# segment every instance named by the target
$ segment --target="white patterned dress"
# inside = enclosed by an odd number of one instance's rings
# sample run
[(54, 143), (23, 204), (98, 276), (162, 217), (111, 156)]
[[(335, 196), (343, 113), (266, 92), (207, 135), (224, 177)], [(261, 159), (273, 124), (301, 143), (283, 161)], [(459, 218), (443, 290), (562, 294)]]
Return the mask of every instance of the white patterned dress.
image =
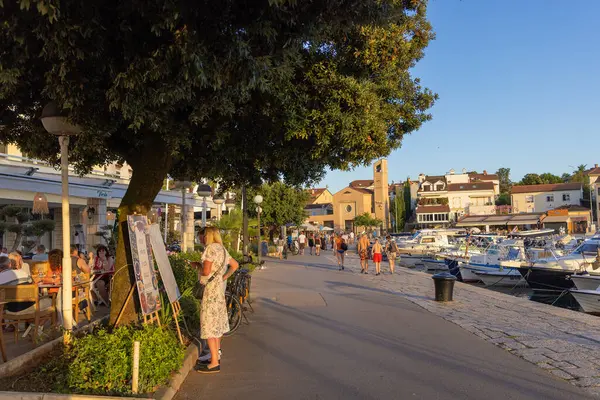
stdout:
[(225, 286), (222, 277), (226, 272), (230, 257), (226, 249), (220, 243), (214, 243), (207, 246), (202, 256), (202, 262), (207, 261), (212, 261), (211, 272), (209, 276), (202, 276), (199, 281), (204, 284), (213, 276), (218, 273), (221, 276), (216, 276), (205, 288), (201, 305), (200, 321), (201, 325), (201, 338), (204, 339), (221, 337), (230, 330), (228, 320), (226, 303), (225, 298)]

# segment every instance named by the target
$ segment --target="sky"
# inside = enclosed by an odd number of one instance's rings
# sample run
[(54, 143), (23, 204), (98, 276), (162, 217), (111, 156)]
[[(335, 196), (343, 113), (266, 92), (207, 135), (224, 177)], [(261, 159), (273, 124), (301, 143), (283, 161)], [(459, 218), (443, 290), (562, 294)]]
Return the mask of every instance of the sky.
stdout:
[[(510, 168), (512, 181), (519, 181), (524, 174), (550, 172), (558, 175), (574, 170), (573, 166), (585, 164), (589, 167), (600, 162), (600, 31), (597, 18), (600, 13), (600, 0), (577, 0), (570, 2), (555, 0), (429, 0), (428, 17), (437, 36), (425, 51), (425, 56), (412, 71), (414, 77), (420, 77), (423, 84), (440, 96), (431, 111), (433, 119), (422, 126), (420, 130), (405, 136), (401, 147), (388, 156), (389, 180), (402, 181), (409, 177), (416, 179), (419, 174), (440, 175), (452, 169), (495, 172), (500, 167)], [(356, 179), (372, 179), (372, 167), (363, 167), (350, 171), (330, 171), (318, 186), (327, 186), (334, 193)]]

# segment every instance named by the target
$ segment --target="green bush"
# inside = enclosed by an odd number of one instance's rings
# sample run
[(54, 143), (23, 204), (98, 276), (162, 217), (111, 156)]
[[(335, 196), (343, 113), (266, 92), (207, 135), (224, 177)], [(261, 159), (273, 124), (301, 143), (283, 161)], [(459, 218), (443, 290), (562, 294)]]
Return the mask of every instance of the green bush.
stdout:
[(195, 252), (199, 252), (201, 253), (203, 252), (205, 247), (204, 246), (203, 244), (195, 244), (194, 246), (194, 250)]
[(179, 253), (169, 256), (169, 258), (175, 279), (181, 293), (185, 292), (188, 289), (193, 289), (198, 279), (197, 274), (197, 270), (191, 266), (191, 262), (200, 262), (202, 253), (196, 252), (189, 252), (187, 253)]
[(268, 245), (268, 253), (277, 253), (277, 249), (276, 246), (274, 246), (270, 245), (269, 247)]
[(154, 391), (156, 387), (167, 382), (171, 373), (182, 365), (184, 354), (184, 349), (179, 343), (175, 334), (170, 330), (150, 325), (142, 327), (122, 326), (109, 333), (106, 329), (101, 329), (93, 333), (74, 340), (71, 349), (64, 354), (69, 360), (67, 375), (67, 386), (76, 393), (95, 394), (127, 394), (131, 391), (133, 341), (140, 341), (140, 358), (139, 393), (146, 393)]

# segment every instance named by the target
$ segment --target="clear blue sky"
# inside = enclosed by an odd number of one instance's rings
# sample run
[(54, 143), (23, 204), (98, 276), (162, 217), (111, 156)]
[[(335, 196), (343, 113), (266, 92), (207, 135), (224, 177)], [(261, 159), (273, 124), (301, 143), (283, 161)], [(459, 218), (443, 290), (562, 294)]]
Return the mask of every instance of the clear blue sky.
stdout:
[[(388, 157), (389, 179), (399, 181), (422, 173), (434, 175), (446, 173), (450, 168), (494, 172), (500, 167), (511, 167), (511, 180), (516, 181), (528, 172), (561, 174), (572, 170), (571, 166), (600, 163), (600, 30), (598, 26), (600, 0), (578, 0), (571, 2), (555, 0), (430, 0), (428, 14), (437, 38), (429, 44), (425, 56), (414, 70), (414, 76), (421, 77), (423, 84), (439, 94), (439, 100), (431, 110), (433, 118), (418, 131), (406, 136), (401, 147)], [(319, 186), (329, 185), (331, 192), (339, 190), (353, 179), (372, 179), (372, 168), (367, 167), (348, 172), (330, 171)]]

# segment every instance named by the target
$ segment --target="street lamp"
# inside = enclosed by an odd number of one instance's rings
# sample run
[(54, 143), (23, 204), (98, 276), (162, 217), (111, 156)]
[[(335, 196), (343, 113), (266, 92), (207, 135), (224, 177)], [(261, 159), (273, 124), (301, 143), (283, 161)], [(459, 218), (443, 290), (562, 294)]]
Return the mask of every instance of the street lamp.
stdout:
[(219, 197), (213, 197), (213, 201), (217, 206), (217, 217), (216, 215), (217, 221), (221, 219), (222, 210), (222, 206), (224, 202), (225, 204), (225, 199), (221, 196), (217, 196)]
[(62, 206), (62, 221), (63, 249), (62, 272), (62, 301), (63, 327), (67, 332), (71, 331), (73, 327), (72, 301), (72, 266), (70, 252), (70, 212), (68, 178), (68, 152), (69, 138), (80, 133), (81, 129), (77, 126), (69, 123), (55, 102), (50, 102), (42, 109), (41, 121), (46, 131), (58, 137), (61, 155)]
[(181, 218), (181, 229), (182, 249), (183, 253), (187, 251), (187, 237), (186, 233), (187, 227), (186, 202), (186, 192), (190, 186), (192, 182), (183, 180), (185, 181), (179, 181), (175, 182), (175, 186), (181, 188), (182, 197)]
[(258, 217), (258, 245), (257, 249), (258, 255), (257, 254), (258, 259), (258, 263), (260, 266), (261, 258), (261, 232), (260, 217), (262, 210), (263, 209), (259, 206), (263, 201), (263, 197), (259, 194), (254, 197), (254, 201), (257, 206), (256, 210)]
[(203, 199), (202, 206), (202, 228), (206, 228), (206, 215), (207, 207), (206, 198), (212, 195), (212, 187), (206, 184), (202, 184), (198, 186), (197, 193)]

